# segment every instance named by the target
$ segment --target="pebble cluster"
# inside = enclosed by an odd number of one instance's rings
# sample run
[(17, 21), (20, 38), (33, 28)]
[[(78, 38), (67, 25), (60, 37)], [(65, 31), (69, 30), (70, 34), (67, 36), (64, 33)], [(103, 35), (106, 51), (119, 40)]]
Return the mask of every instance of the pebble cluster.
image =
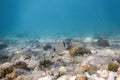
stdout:
[(42, 42), (39, 40), (28, 40), (8, 41), (0, 41), (0, 80), (120, 80), (120, 52), (119, 48), (113, 48), (113, 46), (108, 43), (108, 41), (104, 39), (101, 39), (97, 41), (90, 38), (86, 38), (86, 39), (82, 41), (80, 40), (76, 40), (68, 39), (59, 41), (47, 42)]

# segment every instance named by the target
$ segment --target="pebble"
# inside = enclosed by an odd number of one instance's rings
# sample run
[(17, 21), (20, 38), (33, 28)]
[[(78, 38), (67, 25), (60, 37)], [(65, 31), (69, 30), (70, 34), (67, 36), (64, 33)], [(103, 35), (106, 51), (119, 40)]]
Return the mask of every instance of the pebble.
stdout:
[(50, 76), (45, 76), (47, 77), (42, 77), (37, 80), (52, 80), (52, 77)]
[(60, 75), (63, 75), (67, 73), (67, 71), (65, 67), (63, 66), (61, 66), (58, 71), (59, 71)]

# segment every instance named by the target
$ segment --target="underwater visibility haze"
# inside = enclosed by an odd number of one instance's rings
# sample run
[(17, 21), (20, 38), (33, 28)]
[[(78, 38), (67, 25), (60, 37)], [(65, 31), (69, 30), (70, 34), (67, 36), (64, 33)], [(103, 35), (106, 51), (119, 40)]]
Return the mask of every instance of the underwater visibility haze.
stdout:
[(94, 35), (103, 35), (105, 34), (110, 35), (114, 34), (115, 35), (119, 35), (120, 33), (120, 0), (0, 0), (0, 36), (5, 36), (23, 34), (38, 36), (45, 35), (51, 35), (58, 36), (62, 35), (66, 36), (75, 35)]

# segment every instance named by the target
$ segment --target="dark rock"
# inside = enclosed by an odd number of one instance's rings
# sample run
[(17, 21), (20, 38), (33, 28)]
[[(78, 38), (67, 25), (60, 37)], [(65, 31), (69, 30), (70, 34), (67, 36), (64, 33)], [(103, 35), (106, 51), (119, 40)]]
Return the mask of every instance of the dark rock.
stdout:
[(32, 46), (31, 47), (37, 48), (41, 47), (40, 44), (41, 43), (37, 40), (31, 40), (25, 43)]
[(51, 65), (53, 65), (53, 61), (52, 63), (51, 60), (47, 59), (43, 59), (45, 60), (40, 61), (40, 66), (43, 68), (50, 68)]
[(87, 70), (90, 75), (95, 74), (97, 71), (98, 70), (100, 69), (95, 65), (89, 65), (91, 66), (87, 68), (89, 69)]
[(0, 79), (4, 77), (5, 77), (5, 72), (2, 70), (0, 70)]
[(97, 42), (97, 45), (102, 47), (106, 47), (109, 46), (109, 41), (106, 39), (102, 37), (100, 37)]
[(46, 43), (43, 47), (44, 50), (47, 50), (52, 49), (52, 45), (48, 43)]
[(88, 49), (87, 48), (78, 46), (72, 44), (66, 49), (70, 51), (70, 55), (75, 55), (73, 56), (78, 55), (91, 54), (91, 51)]
[(24, 60), (32, 58), (31, 57), (31, 55), (27, 54), (16, 54), (14, 55), (13, 55), (9, 57), (12, 62), (13, 62), (21, 58)]
[(16, 68), (23, 69), (28, 69), (27, 66), (27, 64), (23, 61), (16, 61), (13, 66)]
[(0, 50), (6, 48), (8, 46), (7, 43), (6, 43), (2, 41), (0, 41)]
[(6, 75), (6, 78), (9, 80), (16, 80), (17, 77), (24, 74), (28, 74), (27, 73), (25, 70), (21, 69), (16, 69), (11, 73)]
[(0, 70), (4, 71), (4, 74), (8, 74), (12, 72), (13, 70), (13, 65), (14, 64), (7, 62), (5, 63), (0, 66)]
[(109, 62), (108, 69), (109, 70), (115, 72), (118, 70), (119, 66), (117, 63), (113, 62), (111, 62), (110, 64)]
[(8, 60), (9, 57), (5, 54), (3, 53), (2, 55), (0, 52), (0, 63), (3, 63)]

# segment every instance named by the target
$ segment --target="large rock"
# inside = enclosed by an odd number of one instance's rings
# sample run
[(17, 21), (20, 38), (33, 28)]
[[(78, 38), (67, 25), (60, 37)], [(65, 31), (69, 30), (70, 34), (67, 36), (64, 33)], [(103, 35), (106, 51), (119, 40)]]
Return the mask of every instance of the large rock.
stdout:
[(5, 76), (5, 72), (2, 70), (0, 70), (0, 79), (4, 77)]
[(0, 63), (5, 63), (3, 62), (7, 61), (8, 57), (9, 58), (6, 54), (1, 54), (0, 52)]
[(81, 47), (73, 44), (71, 45), (66, 49), (69, 50), (71, 55), (73, 56), (78, 55), (91, 54), (91, 51), (88, 49), (84, 47)]
[(44, 50), (47, 50), (52, 49), (52, 45), (50, 43), (46, 43), (43, 47)]
[(39, 61), (38, 61), (31, 59), (28, 63), (28, 67), (31, 69), (33, 69), (38, 66), (40, 65)]
[(24, 69), (28, 69), (27, 66), (27, 64), (23, 61), (16, 61), (13, 66), (14, 66), (14, 68)]
[(5, 74), (9, 74), (10, 73), (14, 70), (13, 65), (12, 63), (7, 62), (5, 63), (0, 66), (0, 70), (3, 70)]
[(11, 73), (6, 75), (6, 78), (9, 80), (16, 80), (17, 77), (24, 74), (28, 74), (26, 73), (28, 72), (22, 69), (16, 69)]
[(100, 37), (97, 42), (97, 45), (103, 47), (111, 46), (109, 44), (109, 41), (106, 39), (102, 37)]
[(118, 70), (119, 66), (119, 64), (115, 62), (112, 62), (108, 64), (108, 70), (111, 71), (116, 72)]

